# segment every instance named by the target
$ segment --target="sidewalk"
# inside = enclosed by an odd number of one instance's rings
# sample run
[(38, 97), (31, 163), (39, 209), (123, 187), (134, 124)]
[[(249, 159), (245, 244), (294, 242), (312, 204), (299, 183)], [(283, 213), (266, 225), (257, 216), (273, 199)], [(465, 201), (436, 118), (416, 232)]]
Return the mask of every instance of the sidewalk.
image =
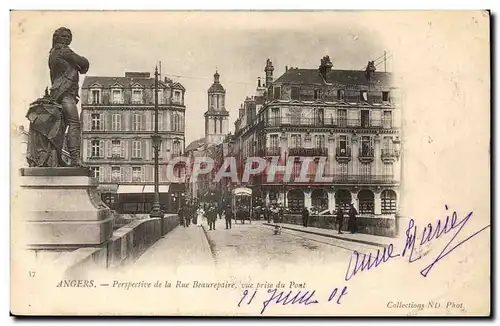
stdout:
[[(356, 242), (364, 244), (377, 246), (381, 247), (385, 247), (392, 243), (394, 244), (397, 240), (396, 238), (392, 238), (388, 237), (357, 233), (356, 234), (346, 233), (338, 234), (337, 230), (330, 229), (326, 229), (314, 227), (306, 227), (299, 225), (284, 223), (280, 223), (283, 229), (287, 229), (317, 235), (338, 239), (348, 241)], [(275, 224), (271, 223), (263, 222), (263, 225), (274, 226)]]
[(138, 258), (135, 264), (140, 266), (145, 265), (157, 265), (180, 266), (194, 264), (213, 264), (214, 260), (210, 248), (208, 241), (201, 226), (200, 227), (192, 224), (188, 227), (184, 227), (180, 225), (160, 239)]

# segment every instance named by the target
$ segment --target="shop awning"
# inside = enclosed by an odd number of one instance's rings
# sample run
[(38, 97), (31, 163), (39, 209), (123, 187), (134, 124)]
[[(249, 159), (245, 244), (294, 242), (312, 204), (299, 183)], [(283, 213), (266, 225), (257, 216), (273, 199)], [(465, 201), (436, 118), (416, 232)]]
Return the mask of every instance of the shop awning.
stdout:
[[(159, 193), (168, 193), (169, 191), (170, 185), (159, 185)], [(146, 193), (154, 193), (154, 185), (145, 185), (144, 188), (143, 192)]]
[(118, 188), (118, 185), (116, 184), (99, 184), (98, 188), (97, 186), (97, 191), (101, 193), (116, 193)]
[(143, 191), (144, 186), (142, 185), (119, 185), (118, 188), (117, 192), (118, 194), (131, 193), (142, 193)]
[(170, 192), (174, 193), (175, 192), (185, 192), (186, 188), (184, 183), (172, 183), (170, 186)]

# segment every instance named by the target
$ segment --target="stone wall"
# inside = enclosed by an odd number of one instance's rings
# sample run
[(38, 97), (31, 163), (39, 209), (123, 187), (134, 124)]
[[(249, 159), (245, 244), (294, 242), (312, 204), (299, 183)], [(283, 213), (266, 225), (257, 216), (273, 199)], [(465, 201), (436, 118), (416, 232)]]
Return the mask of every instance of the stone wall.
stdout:
[[(396, 228), (395, 219), (391, 218), (361, 217), (357, 217), (358, 225), (358, 232), (367, 234), (391, 237), (396, 237)], [(311, 215), (309, 218), (309, 226), (327, 229), (337, 229), (335, 217), (330, 215)], [(302, 216), (297, 214), (286, 214), (284, 218), (283, 222), (298, 225), (302, 225)], [(348, 223), (348, 218), (346, 217), (343, 222), (343, 231), (347, 231)]]
[(103, 246), (99, 248), (82, 248), (65, 254), (57, 260), (56, 264), (60, 264), (65, 270), (65, 276), (70, 278), (83, 277), (93, 270), (105, 268), (116, 268), (129, 263), (133, 262), (161, 237), (171, 231), (179, 225), (179, 217), (175, 214), (169, 214), (164, 216), (164, 223), (163, 230), (161, 230), (161, 220), (159, 218), (136, 220), (114, 231), (111, 239)]

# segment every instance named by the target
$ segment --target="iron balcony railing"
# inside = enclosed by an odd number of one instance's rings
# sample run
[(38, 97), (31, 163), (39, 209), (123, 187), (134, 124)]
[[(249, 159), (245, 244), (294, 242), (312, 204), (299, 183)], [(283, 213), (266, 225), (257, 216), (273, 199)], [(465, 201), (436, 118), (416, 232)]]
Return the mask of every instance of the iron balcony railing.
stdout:
[(328, 148), (319, 147), (317, 148), (289, 148), (288, 153), (289, 156), (327, 156), (328, 154)]
[(381, 157), (384, 158), (392, 158), (396, 157), (396, 151), (394, 149), (390, 149), (384, 148), (386, 149), (381, 149)]
[(337, 147), (336, 150), (336, 157), (343, 157), (347, 158), (352, 156), (351, 149), (350, 147)]
[(374, 156), (374, 148), (370, 147), (364, 147), (366, 148), (361, 147), (360, 149), (359, 147), (359, 157), (366, 157), (373, 158)]
[(302, 126), (325, 127), (350, 128), (373, 129), (387, 129), (396, 128), (395, 122), (391, 119), (349, 119), (341, 117), (335, 118), (337, 119), (316, 117), (317, 118), (291, 117), (271, 117), (262, 122), (266, 127), (285, 126)]
[(307, 174), (304, 179), (301, 177), (299, 172), (293, 173), (286, 179), (283, 173), (275, 173), (275, 176), (269, 182), (267, 173), (256, 175), (252, 177), (254, 184), (309, 184), (325, 183), (328, 184), (396, 184), (397, 182), (393, 175), (372, 175), (344, 174), (334, 174), (324, 173), (320, 176), (322, 180), (316, 180), (316, 174)]

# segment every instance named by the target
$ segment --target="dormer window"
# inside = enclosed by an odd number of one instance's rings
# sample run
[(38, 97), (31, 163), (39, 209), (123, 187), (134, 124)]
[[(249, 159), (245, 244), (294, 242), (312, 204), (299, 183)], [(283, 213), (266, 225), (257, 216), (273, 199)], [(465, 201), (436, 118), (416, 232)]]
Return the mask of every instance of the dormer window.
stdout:
[(337, 100), (342, 101), (344, 101), (345, 95), (344, 90), (337, 90)]
[(367, 102), (368, 100), (367, 91), (360, 91), (360, 100), (363, 101)]
[(137, 88), (132, 90), (132, 103), (135, 104), (142, 104), (143, 102), (143, 94), (142, 89)]
[(101, 104), (101, 90), (99, 89), (91, 89), (91, 104)]
[(389, 102), (390, 97), (389, 96), (389, 92), (387, 91), (383, 91), (382, 94), (382, 101), (387, 102)]
[(175, 103), (181, 104), (181, 100), (182, 92), (179, 90), (175, 90), (174, 92), (174, 96), (173, 96)]
[[(162, 88), (159, 88), (158, 91), (158, 104), (164, 104), (164, 93)], [(153, 93), (154, 95), (154, 90)]]
[(120, 89), (112, 89), (112, 97), (111, 97), (113, 105), (114, 104), (121, 104), (123, 103), (122, 90)]

